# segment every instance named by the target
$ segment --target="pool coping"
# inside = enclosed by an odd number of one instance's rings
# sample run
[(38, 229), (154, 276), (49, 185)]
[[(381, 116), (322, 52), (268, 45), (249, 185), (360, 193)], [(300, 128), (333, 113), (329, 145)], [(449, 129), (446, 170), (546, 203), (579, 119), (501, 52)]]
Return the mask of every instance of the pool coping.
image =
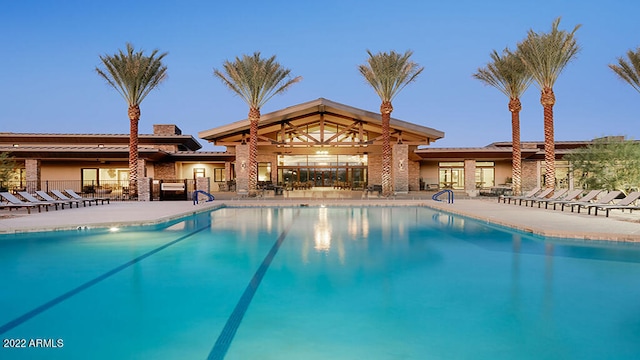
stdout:
[[(170, 205), (143, 203), (136, 208), (136, 203), (128, 203), (127, 214), (119, 214), (127, 217), (127, 220), (95, 221), (95, 217), (85, 216), (85, 220), (80, 220), (69, 222), (67, 216), (62, 219), (62, 213), (70, 210), (54, 211), (55, 215), (60, 219), (61, 223), (38, 226), (24, 225), (0, 227), (0, 234), (71, 230), (82, 229), (156, 225), (192, 215), (225, 207), (314, 207), (319, 206), (344, 207), (348, 206), (389, 207), (423, 206), (442, 212), (470, 218), (480, 221), (546, 237), (621, 242), (640, 242), (640, 223), (626, 221), (613, 217), (606, 218), (602, 216), (597, 217), (556, 211), (502, 204), (491, 201), (475, 199), (457, 200), (455, 204), (450, 204), (422, 199), (389, 199), (367, 200), (322, 199), (270, 200), (225, 200), (203, 203), (190, 206), (191, 202), (179, 204), (173, 213)], [(602, 224), (602, 229), (593, 230), (593, 221)], [(162, 214), (155, 216), (153, 209), (163, 209)], [(558, 226), (556, 217), (562, 217), (564, 222)], [(22, 223), (26, 223), (32, 215), (26, 215)], [(144, 216), (140, 215), (140, 211), (145, 212)], [(55, 216), (50, 213), (44, 216)], [(555, 227), (551, 223), (556, 220)], [(563, 228), (566, 224), (569, 230)], [(99, 205), (107, 207), (112, 205)], [(4, 220), (0, 220), (2, 226)]]

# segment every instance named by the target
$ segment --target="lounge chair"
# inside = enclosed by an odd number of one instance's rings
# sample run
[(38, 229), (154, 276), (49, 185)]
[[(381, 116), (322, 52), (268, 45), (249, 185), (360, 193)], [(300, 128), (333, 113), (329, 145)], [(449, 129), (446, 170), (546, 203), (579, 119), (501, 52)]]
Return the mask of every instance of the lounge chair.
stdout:
[(553, 188), (549, 188), (533, 196), (529, 197), (519, 197), (513, 200), (518, 200), (518, 205), (522, 205), (523, 200), (525, 203), (525, 207), (528, 202), (528, 201), (542, 199), (546, 198), (553, 193), (554, 189)]
[(51, 190), (51, 193), (59, 199), (61, 200), (68, 201), (76, 201), (77, 203), (76, 204), (78, 208), (79, 206), (79, 202), (82, 202), (84, 207), (86, 207), (87, 203), (91, 206), (92, 199), (83, 199), (85, 198), (77, 199), (72, 199), (70, 198), (59, 190)]
[(601, 205), (608, 204), (619, 196), (623, 192), (619, 191), (610, 191), (605, 195), (601, 198), (594, 202), (572, 202), (565, 205), (571, 207), (571, 212), (574, 212), (574, 208), (577, 208), (579, 214), (581, 208), (585, 208), (589, 209), (590, 214), (590, 207), (597, 205)]
[[(541, 202), (548, 200), (554, 199), (559, 199), (567, 193), (568, 189), (554, 189), (552, 193), (545, 197), (543, 196), (537, 197), (539, 196), (535, 196), (531, 198), (527, 199), (523, 199), (525, 203), (525, 206), (531, 205), (532, 208), (535, 202)], [(538, 208), (539, 206), (540, 208), (540, 203), (539, 204)]]
[(605, 204), (603, 205), (599, 204), (595, 204), (589, 208), (589, 214), (592, 207), (595, 210), (593, 214), (597, 216), (599, 210), (606, 210), (606, 217), (608, 217), (610, 210), (616, 209), (620, 209), (624, 210), (627, 209), (631, 211), (634, 210), (640, 209), (640, 206), (634, 205), (630, 205), (640, 198), (640, 192), (632, 192), (624, 198), (620, 200), (614, 204)]
[(558, 200), (547, 202), (546, 206), (553, 203), (553, 209), (556, 210), (556, 205), (561, 205), (561, 210), (564, 210), (565, 205), (572, 203), (580, 202), (583, 203), (590, 202), (598, 196), (603, 190), (591, 190), (590, 192), (583, 196), (579, 198), (569, 199), (568, 196), (562, 199), (563, 200)]
[(513, 198), (514, 201), (520, 198), (527, 198), (532, 197), (539, 192), (540, 192), (541, 188), (540, 187), (536, 187), (524, 195), (514, 195), (506, 196), (502, 195), (498, 197), (498, 203), (502, 199), (504, 203), (507, 203), (507, 199), (509, 204)]
[(18, 191), (18, 194), (25, 200), (29, 203), (38, 204), (40, 204), (44, 206), (47, 206), (47, 212), (49, 207), (53, 205), (56, 211), (58, 208), (59, 203), (45, 201), (38, 199), (32, 195), (28, 192), (24, 191)]
[(37, 190), (35, 194), (44, 200), (44, 201), (61, 204), (63, 209), (65, 204), (68, 204), (71, 209), (75, 203), (77, 208), (78, 206), (79, 208), (79, 201), (74, 199), (65, 200), (59, 199), (55, 199), (50, 195), (46, 192), (41, 190)]
[[(555, 201), (568, 200), (573, 200), (575, 201), (578, 196), (582, 193), (583, 189), (570, 190), (566, 189), (564, 190), (556, 191), (552, 197), (545, 199), (541, 199), (534, 201), (538, 203), (538, 207), (539, 209), (544, 202), (546, 210), (548, 208), (548, 204)], [(533, 208), (533, 201), (531, 205)]]
[(105, 201), (110, 204), (110, 198), (106, 197), (90, 197), (84, 198), (71, 189), (65, 189), (64, 191), (71, 196), (71, 198), (78, 200), (80, 200), (84, 199), (84, 200), (88, 199), (96, 202), (96, 206), (97, 205), (99, 200), (103, 205)]
[[(38, 204), (28, 203), (21, 200), (14, 195), (8, 192), (0, 192), (0, 196), (9, 204), (2, 204), (2, 206), (10, 209), (15, 208), (26, 208), (29, 215), (31, 208), (38, 207), (38, 212), (42, 212), (41, 211), (42, 204)], [(45, 208), (48, 209), (48, 207)]]

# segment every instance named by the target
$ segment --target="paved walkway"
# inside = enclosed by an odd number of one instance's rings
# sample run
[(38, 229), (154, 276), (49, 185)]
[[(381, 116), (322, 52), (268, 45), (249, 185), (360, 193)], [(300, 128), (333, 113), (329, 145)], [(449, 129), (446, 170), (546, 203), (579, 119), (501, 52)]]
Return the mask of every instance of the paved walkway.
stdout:
[(231, 206), (286, 206), (313, 205), (398, 206), (426, 205), (449, 212), (546, 236), (601, 240), (632, 241), (640, 241), (640, 212), (629, 214), (615, 209), (607, 219), (603, 214), (598, 216), (533, 208), (499, 203), (494, 199), (461, 199), (452, 204), (437, 202), (423, 197), (407, 195), (403, 198), (389, 199), (308, 199), (300, 198), (284, 199), (280, 198), (252, 199), (238, 199), (231, 196), (218, 195), (215, 202), (206, 202), (195, 205), (189, 201), (155, 202), (114, 202), (110, 204), (37, 213), (27, 214), (25, 210), (12, 211), (0, 210), (0, 233), (73, 229), (80, 227), (104, 227), (147, 224), (157, 223), (191, 214), (225, 204)]

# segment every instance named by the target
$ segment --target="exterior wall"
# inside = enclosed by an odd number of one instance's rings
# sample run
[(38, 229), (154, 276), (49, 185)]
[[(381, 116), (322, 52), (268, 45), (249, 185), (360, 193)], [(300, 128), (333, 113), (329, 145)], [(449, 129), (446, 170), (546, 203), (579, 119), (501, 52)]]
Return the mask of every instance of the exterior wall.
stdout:
[(408, 186), (409, 186), (408, 190), (411, 191), (418, 191), (420, 188), (420, 163), (416, 161), (410, 161), (408, 162), (409, 168), (408, 166), (409, 173)]
[(407, 193), (409, 189), (409, 178), (408, 149), (408, 145), (404, 144), (395, 144), (392, 149), (393, 187), (395, 193)]
[(236, 145), (236, 191), (239, 193), (248, 193), (249, 189), (249, 145), (247, 144)]
[(539, 186), (539, 168), (538, 170), (539, 165), (539, 161), (522, 161), (522, 191), (526, 192), (527, 191), (531, 190), (537, 186)]
[(30, 192), (35, 192), (36, 190), (40, 190), (41, 172), (41, 164), (40, 160), (30, 159), (25, 160), (25, 166), (27, 186), (32, 188), (25, 189)]
[(470, 159), (465, 159), (464, 162), (464, 188), (466, 192), (469, 196), (477, 196), (478, 192), (476, 185), (475, 176), (476, 164), (476, 160)]
[(368, 168), (367, 172), (368, 176), (368, 185), (382, 185), (382, 154), (368, 154)]
[(177, 177), (176, 164), (171, 162), (159, 162), (154, 164), (154, 179), (176, 179)]
[(439, 184), (438, 165), (438, 161), (421, 161), (420, 164), (420, 168), (419, 177), (423, 180), (426, 185), (433, 184)]
[(506, 184), (507, 180), (507, 177), (512, 178), (512, 166), (511, 161), (495, 161), (495, 185)]

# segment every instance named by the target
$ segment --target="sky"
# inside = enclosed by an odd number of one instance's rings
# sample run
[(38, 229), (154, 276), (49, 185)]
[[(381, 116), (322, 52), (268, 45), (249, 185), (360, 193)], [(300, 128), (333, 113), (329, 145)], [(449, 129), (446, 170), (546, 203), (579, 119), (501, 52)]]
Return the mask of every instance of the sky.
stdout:
[[(0, 3), (0, 132), (39, 133), (85, 133), (128, 134), (127, 102), (96, 73), (102, 55), (112, 55), (130, 43), (148, 53), (155, 49), (169, 54), (163, 59), (168, 68), (168, 78), (141, 103), (140, 134), (151, 134), (153, 124), (175, 124), (190, 135), (247, 118), (248, 106), (213, 76), (213, 70), (221, 68), (224, 61), (260, 50), (264, 57), (275, 55), (279, 63), (304, 79), (262, 107), (262, 114), (321, 98), (378, 113), (381, 101), (356, 68), (367, 61), (367, 52), (413, 51), (412, 60), (425, 68), (415, 82), (408, 85), (394, 100), (392, 117), (443, 131), (446, 136), (431, 145), (435, 147), (481, 147), (497, 141), (511, 141), (511, 119), (507, 96), (473, 78), (474, 73), (489, 62), (491, 51), (515, 47), (529, 31), (548, 32), (554, 19), (561, 16), (560, 28), (570, 31), (580, 23), (577, 38), (581, 51), (555, 82), (555, 140), (587, 140), (606, 135), (621, 135), (640, 140), (639, 118), (640, 94), (616, 76), (607, 66), (640, 46), (639, 0), (459, 0), (455, 1), (407, 0), (243, 1), (137, 1), (25, 0)], [(540, 141), (544, 139), (540, 90), (533, 84), (522, 97), (521, 141)], [(224, 150), (199, 139), (204, 151)]]

